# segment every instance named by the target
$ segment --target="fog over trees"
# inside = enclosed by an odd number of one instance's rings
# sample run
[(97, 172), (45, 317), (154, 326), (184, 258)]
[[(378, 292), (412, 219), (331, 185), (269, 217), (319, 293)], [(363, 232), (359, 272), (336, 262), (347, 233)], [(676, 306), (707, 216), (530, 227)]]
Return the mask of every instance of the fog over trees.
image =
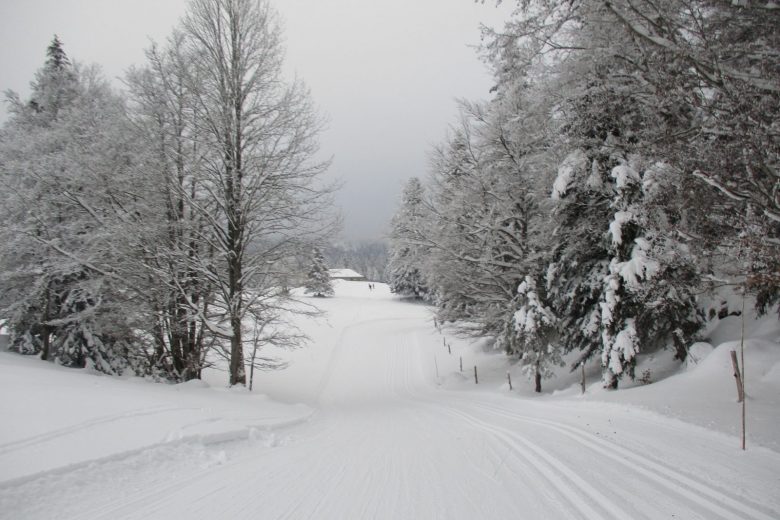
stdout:
[(384, 237), (373, 240), (366, 240), (330, 243), (323, 252), (327, 265), (331, 268), (346, 268), (354, 270), (362, 275), (369, 281), (385, 282), (387, 276), (388, 246)]

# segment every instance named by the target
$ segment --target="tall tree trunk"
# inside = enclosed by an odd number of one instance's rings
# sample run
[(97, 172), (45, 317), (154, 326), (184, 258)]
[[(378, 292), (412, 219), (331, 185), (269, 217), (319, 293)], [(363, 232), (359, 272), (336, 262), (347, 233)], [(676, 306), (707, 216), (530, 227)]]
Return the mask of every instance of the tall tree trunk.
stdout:
[(164, 312), (157, 309), (155, 313), (157, 316), (153, 328), (153, 333), (155, 345), (155, 351), (151, 363), (150, 369), (162, 367), (163, 361), (165, 357), (166, 345), (164, 327)]
[(242, 340), (241, 319), (243, 307), (243, 290), (241, 278), (242, 272), (242, 255), (240, 238), (241, 232), (235, 211), (228, 223), (229, 230), (228, 234), (229, 242), (228, 274), (229, 294), (228, 310), (231, 330), (230, 377), (230, 385), (246, 384)]
[(41, 360), (48, 360), (50, 353), (50, 342), (51, 328), (48, 324), (50, 317), (50, 304), (51, 300), (50, 295), (50, 289), (48, 284), (44, 292), (44, 305), (41, 323), (41, 337), (42, 345)]
[(537, 360), (535, 367), (535, 392), (537, 393), (541, 393), (542, 389), (541, 385), (542, 377), (540, 369), (540, 364)]
[(230, 386), (239, 384), (246, 385), (246, 380), (242, 343), (240, 318), (236, 317), (231, 317), (231, 326), (233, 333), (231, 340), (230, 373)]
[[(617, 390), (618, 388), (618, 379), (615, 375), (608, 371), (608, 374), (610, 379), (604, 383), (604, 388), (612, 390)], [(604, 369), (607, 370), (609, 369)]]

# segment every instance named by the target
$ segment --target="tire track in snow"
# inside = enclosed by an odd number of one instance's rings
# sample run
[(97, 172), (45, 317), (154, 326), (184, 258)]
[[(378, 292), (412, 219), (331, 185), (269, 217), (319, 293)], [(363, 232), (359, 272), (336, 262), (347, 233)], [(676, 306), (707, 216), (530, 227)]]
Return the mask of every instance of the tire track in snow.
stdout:
[(689, 501), (697, 504), (722, 518), (731, 519), (736, 515), (757, 520), (775, 520), (780, 517), (780, 511), (769, 512), (763, 507), (754, 503), (746, 504), (747, 499), (734, 497), (727, 490), (705, 483), (674, 468), (620, 446), (611, 443), (583, 429), (555, 422), (550, 420), (517, 414), (487, 404), (474, 401), (463, 401), (476, 405), (477, 409), (499, 416), (541, 426), (560, 433), (578, 444), (612, 460), (643, 476), (654, 483)]

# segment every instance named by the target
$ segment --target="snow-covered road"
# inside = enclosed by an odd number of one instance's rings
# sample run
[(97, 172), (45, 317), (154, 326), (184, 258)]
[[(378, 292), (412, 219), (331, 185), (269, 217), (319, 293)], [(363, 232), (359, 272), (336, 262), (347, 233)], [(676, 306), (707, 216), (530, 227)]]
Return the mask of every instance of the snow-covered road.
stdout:
[(482, 387), (439, 384), (452, 367), (426, 308), (394, 299), (382, 289), (365, 295), (358, 284), (326, 303), (329, 321), (308, 331), (320, 348), (296, 353), (297, 361), (289, 371), (258, 376), (260, 389), (274, 398), (305, 402), (315, 411), (306, 422), (223, 443), (167, 443), (105, 460), (48, 472), (0, 487), (0, 518), (161, 519), (369, 519), (456, 518), (549, 519), (737, 518), (770, 520), (780, 518), (780, 454), (765, 448), (737, 451), (733, 438), (627, 406), (574, 400), (521, 399)]

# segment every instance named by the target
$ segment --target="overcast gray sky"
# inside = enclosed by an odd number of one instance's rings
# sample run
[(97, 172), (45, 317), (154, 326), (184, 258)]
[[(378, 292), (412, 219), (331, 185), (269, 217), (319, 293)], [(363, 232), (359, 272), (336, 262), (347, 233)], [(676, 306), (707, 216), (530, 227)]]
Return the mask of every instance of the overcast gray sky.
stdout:
[[(314, 99), (329, 121), (328, 129), (322, 136), (323, 155), (335, 157), (330, 173), (345, 181), (338, 199), (345, 217), (344, 236), (350, 239), (377, 238), (383, 234), (397, 206), (402, 185), (407, 178), (426, 175), (428, 149), (443, 138), (448, 124), (455, 120), (455, 98), (486, 99), (492, 82), (489, 71), (478, 59), (472, 46), (479, 43), (479, 22), (500, 27), (508, 15), (510, 5), (495, 8), (491, 0), (484, 5), (468, 0), (271, 0), (283, 19), (287, 44), (287, 67), (310, 86)], [(129, 66), (143, 63), (143, 50), (151, 40), (163, 41), (186, 9), (187, 0), (0, 0), (0, 90), (12, 89), (26, 97), (33, 74), (43, 63), (46, 49), (54, 33), (58, 34), (69, 56), (79, 62), (100, 64), (109, 78), (121, 77)], [(0, 118), (6, 119), (3, 107)]]

